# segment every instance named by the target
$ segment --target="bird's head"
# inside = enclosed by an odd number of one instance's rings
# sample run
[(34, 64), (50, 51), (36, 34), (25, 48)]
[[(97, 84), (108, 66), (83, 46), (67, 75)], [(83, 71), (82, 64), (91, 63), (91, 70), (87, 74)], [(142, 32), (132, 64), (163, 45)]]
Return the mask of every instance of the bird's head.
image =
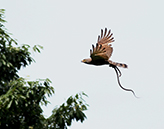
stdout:
[(86, 58), (88, 59), (83, 59), (81, 62), (88, 64), (90, 64), (92, 60), (91, 58)]

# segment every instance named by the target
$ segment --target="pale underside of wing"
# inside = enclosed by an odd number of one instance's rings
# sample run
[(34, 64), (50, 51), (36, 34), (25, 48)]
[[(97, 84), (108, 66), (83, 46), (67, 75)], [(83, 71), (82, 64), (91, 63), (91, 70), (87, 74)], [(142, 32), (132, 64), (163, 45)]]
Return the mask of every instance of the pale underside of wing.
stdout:
[(96, 46), (95, 48), (93, 44), (92, 46), (92, 50), (90, 50), (90, 58), (91, 56), (92, 60), (96, 60), (101, 59), (108, 60), (111, 56), (113, 51), (113, 47), (112, 49), (111, 44), (108, 44), (114, 42), (114, 38), (111, 36), (113, 35), (109, 29), (108, 34), (107, 32), (107, 28), (105, 28), (105, 31), (103, 35), (103, 31), (101, 28), (101, 36), (98, 36), (98, 41), (96, 45)]

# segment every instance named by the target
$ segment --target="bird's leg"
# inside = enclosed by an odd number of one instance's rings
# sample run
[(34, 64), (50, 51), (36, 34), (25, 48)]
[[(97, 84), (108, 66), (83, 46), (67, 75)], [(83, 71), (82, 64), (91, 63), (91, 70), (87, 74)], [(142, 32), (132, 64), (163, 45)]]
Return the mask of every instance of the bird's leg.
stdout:
[(115, 67), (113, 67), (116, 73), (119, 86), (124, 90), (127, 91), (131, 91), (136, 98), (138, 98), (135, 94), (135, 92), (133, 90), (124, 88), (121, 84), (119, 78), (120, 77), (118, 73), (118, 70), (120, 73), (120, 71), (116, 65)]

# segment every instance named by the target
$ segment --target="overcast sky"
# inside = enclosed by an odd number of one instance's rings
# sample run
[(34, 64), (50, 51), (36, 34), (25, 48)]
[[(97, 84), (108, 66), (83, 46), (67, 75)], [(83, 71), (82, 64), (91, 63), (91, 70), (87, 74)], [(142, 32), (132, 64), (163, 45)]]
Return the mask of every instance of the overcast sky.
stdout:
[[(155, 129), (164, 129), (164, 123), (164, 50), (164, 0), (87, 0), (80, 1), (76, 0), (20, 0), (0, 0), (0, 8), (6, 9), (5, 17), (7, 21), (6, 26), (9, 32), (13, 33), (13, 37), (17, 39), (19, 44), (28, 44), (32, 45), (39, 44), (45, 47), (41, 54), (33, 53), (33, 57), (37, 61), (30, 66), (21, 70), (20, 75), (24, 77), (30, 75), (29, 79), (34, 80), (38, 78), (50, 78), (55, 89), (55, 95), (48, 99), (51, 103), (47, 107), (43, 107), (45, 116), (48, 117), (55, 106), (63, 103), (71, 95), (84, 91), (89, 97), (85, 99), (90, 106), (86, 112), (87, 118), (82, 124), (75, 121), (69, 129)], [(136, 99), (131, 92), (126, 92), (119, 87), (116, 79), (116, 75), (113, 69), (107, 66), (91, 66), (81, 63), (81, 59), (89, 57), (89, 51), (91, 44), (95, 44), (101, 29), (106, 27), (112, 30), (115, 40), (112, 44), (114, 49), (111, 60), (128, 64), (128, 69), (119, 68), (122, 72), (121, 82), (124, 87), (133, 89), (140, 99)]]

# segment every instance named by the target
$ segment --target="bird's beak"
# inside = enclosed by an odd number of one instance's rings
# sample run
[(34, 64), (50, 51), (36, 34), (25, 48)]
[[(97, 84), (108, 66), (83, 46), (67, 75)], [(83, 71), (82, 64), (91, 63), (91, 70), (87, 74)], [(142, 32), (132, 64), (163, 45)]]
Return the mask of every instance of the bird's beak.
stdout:
[(80, 61), (84, 63), (84, 60)]

